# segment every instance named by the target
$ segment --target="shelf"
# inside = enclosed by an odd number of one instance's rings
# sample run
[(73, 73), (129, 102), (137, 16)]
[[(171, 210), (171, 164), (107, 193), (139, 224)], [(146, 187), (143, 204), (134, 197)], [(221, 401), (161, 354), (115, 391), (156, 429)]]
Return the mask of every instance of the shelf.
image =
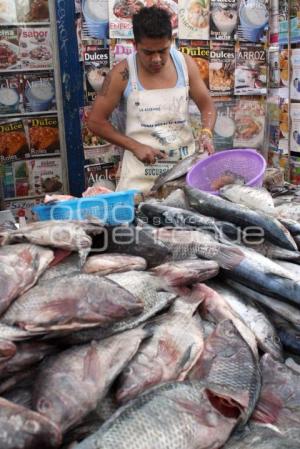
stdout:
[(10, 69), (0, 69), (0, 75), (3, 74), (26, 72), (39, 72), (44, 71), (42, 72), (49, 71), (54, 71), (54, 67), (53, 66), (50, 68), (28, 68)]
[(13, 118), (25, 118), (29, 116), (37, 116), (35, 115), (42, 116), (40, 115), (44, 116), (56, 114), (57, 116), (57, 110), (53, 110), (49, 111), (45, 111), (31, 112), (27, 112), (16, 114), (18, 113), (12, 114), (7, 114), (1, 115), (0, 113), (0, 119)]
[(50, 21), (45, 21), (47, 22), (20, 22), (4, 23), (0, 23), (0, 28), (3, 27), (9, 27), (24, 26), (28, 27), (41, 26), (49, 26), (51, 25)]
[(46, 195), (44, 194), (40, 195), (30, 196), (24, 196), (8, 198), (4, 198), (4, 202), (19, 201), (23, 200), (24, 201), (32, 199), (37, 199), (42, 198)]

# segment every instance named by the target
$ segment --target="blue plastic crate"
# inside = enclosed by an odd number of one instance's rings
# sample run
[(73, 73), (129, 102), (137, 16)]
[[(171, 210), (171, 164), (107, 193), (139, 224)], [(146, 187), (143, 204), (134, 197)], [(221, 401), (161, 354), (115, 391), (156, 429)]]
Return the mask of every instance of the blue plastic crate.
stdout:
[(116, 225), (124, 223), (131, 223), (134, 219), (135, 215), (134, 200), (134, 196), (137, 192), (137, 190), (129, 190), (122, 192), (116, 192), (84, 198), (73, 199), (59, 202), (49, 205), (42, 205), (34, 206), (32, 210), (40, 221), (49, 220), (84, 220), (94, 216), (107, 225)]

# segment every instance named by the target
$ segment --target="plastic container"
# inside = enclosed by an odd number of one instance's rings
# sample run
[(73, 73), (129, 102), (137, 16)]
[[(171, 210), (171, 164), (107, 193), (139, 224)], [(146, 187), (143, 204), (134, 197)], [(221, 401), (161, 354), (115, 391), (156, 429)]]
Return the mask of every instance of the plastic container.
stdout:
[(227, 150), (216, 153), (197, 163), (189, 170), (186, 179), (187, 184), (192, 187), (217, 195), (220, 193), (211, 189), (211, 183), (224, 174), (225, 171), (229, 171), (245, 178), (246, 185), (259, 187), (262, 186), (264, 173), (266, 168), (266, 162), (263, 156), (253, 149), (236, 149), (232, 150)]
[(49, 205), (39, 205), (32, 208), (38, 219), (42, 221), (47, 220), (84, 220), (90, 218), (95, 217), (107, 225), (115, 225), (127, 223), (131, 223), (134, 219), (135, 215), (134, 200), (134, 196), (137, 192), (135, 189), (122, 192), (116, 192), (89, 197), (62, 201)]

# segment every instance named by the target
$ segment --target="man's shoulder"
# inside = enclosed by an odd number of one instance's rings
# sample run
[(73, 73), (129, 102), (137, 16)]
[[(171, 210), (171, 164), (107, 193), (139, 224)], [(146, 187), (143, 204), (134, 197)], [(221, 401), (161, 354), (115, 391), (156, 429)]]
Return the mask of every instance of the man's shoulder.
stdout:
[(128, 82), (129, 78), (129, 72), (127, 60), (125, 59), (116, 64), (111, 70), (111, 75), (112, 79), (118, 83), (121, 86), (125, 88)]

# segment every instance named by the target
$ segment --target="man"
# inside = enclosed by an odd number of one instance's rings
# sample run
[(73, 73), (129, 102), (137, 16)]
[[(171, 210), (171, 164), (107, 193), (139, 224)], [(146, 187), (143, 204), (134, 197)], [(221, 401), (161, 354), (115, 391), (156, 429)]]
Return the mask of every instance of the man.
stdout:
[[(189, 97), (193, 99), (202, 114), (202, 127), (199, 145), (209, 152), (213, 153), (212, 132), (216, 117), (215, 109), (206, 87), (200, 76), (197, 65), (190, 56), (184, 55), (171, 46), (172, 38), (172, 28), (169, 14), (164, 10), (154, 6), (143, 8), (133, 16), (133, 30), (136, 52), (115, 66), (105, 78), (102, 88), (95, 101), (88, 122), (88, 127), (95, 133), (108, 141), (125, 149), (122, 165), (121, 175), (117, 190), (136, 188), (144, 192), (149, 192), (157, 176), (171, 167), (179, 160), (195, 152), (195, 142), (189, 121), (188, 108)], [(120, 103), (126, 110), (126, 129), (124, 134), (113, 127), (109, 120), (112, 113)]]

